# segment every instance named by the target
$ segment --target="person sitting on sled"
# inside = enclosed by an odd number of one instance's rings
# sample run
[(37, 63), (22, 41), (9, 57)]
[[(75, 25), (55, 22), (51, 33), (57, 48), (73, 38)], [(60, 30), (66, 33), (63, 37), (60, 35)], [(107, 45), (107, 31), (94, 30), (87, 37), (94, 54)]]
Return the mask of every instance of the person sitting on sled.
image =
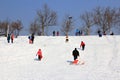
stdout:
[(81, 41), (80, 48), (82, 47), (82, 50), (86, 49), (85, 48), (85, 42)]
[(41, 60), (43, 56), (42, 57), (42, 53), (41, 49), (39, 49), (36, 55), (37, 56), (38, 54), (38, 59)]

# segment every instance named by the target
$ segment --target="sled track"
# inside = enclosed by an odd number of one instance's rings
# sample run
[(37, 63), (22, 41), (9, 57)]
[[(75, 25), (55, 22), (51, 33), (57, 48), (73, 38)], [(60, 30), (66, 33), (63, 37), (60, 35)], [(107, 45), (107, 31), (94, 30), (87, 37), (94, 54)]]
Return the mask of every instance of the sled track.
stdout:
[(113, 37), (113, 41), (111, 41), (115, 43), (113, 43), (113, 47), (114, 45), (113, 52), (112, 51), (113, 55), (109, 63), (110, 68), (114, 71), (120, 73), (120, 64), (117, 59), (120, 58), (118, 55), (119, 52), (118, 51), (117, 44), (119, 43), (116, 41), (116, 37)]

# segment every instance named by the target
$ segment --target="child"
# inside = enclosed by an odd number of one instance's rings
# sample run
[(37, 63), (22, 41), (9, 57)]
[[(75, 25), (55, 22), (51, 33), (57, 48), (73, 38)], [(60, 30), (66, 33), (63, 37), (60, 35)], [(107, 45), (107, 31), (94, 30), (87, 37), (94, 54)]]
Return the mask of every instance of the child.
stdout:
[(42, 57), (42, 53), (41, 49), (39, 49), (36, 55), (37, 56), (38, 54), (38, 58), (41, 62), (41, 60), (43, 56)]
[(66, 42), (68, 42), (69, 41), (68, 36), (67, 34), (66, 36)]
[(82, 50), (86, 49), (85, 48), (85, 43), (82, 41), (81, 40), (80, 49), (82, 46)]

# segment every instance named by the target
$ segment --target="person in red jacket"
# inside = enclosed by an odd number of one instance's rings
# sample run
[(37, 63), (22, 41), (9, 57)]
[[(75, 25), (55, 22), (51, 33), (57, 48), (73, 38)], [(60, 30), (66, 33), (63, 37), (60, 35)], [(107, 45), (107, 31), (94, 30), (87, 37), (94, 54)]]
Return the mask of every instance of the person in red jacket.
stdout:
[(38, 59), (41, 60), (43, 56), (42, 57), (42, 53), (41, 49), (39, 49), (36, 55), (37, 56), (38, 54)]
[(86, 49), (85, 48), (85, 42), (81, 41), (80, 48), (82, 47), (82, 50)]
[(11, 37), (11, 43), (13, 43), (14, 38), (14, 34), (12, 32)]

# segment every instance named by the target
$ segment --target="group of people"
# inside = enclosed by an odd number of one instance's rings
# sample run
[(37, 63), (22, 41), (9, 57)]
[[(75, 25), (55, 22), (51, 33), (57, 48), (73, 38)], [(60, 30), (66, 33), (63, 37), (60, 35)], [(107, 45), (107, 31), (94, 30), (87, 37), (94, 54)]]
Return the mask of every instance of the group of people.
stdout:
[[(79, 51), (78, 52), (77, 48), (75, 48), (72, 53), (74, 60), (72, 63), (74, 64), (78, 64), (79, 62), (79, 56), (80, 58)], [(85, 42), (81, 41), (80, 46), (80, 47), (84, 52), (85, 46)]]
[[(79, 52), (77, 49), (78, 48), (75, 48), (72, 53), (72, 54), (74, 58), (74, 62), (76, 63), (78, 62)], [(11, 43), (13, 43), (14, 38), (14, 34), (9, 34), (8, 33), (7, 38), (8, 43), (10, 43), (10, 39), (11, 39)], [(40, 60), (41, 62), (41, 60), (43, 56), (42, 57), (42, 53), (41, 49), (39, 49), (36, 55), (37, 57), (38, 55), (38, 60)], [(28, 36), (29, 42), (31, 44), (33, 44), (34, 40), (34, 34), (32, 34)], [(83, 51), (85, 48), (85, 42), (81, 41), (80, 46), (80, 47)], [(66, 41), (68, 41), (68, 36), (66, 36)], [(75, 61), (76, 61), (77, 62), (75, 62)]]
[(53, 36), (59, 36), (59, 31), (55, 32), (57, 31), (53, 31)]
[(14, 34), (12, 33), (13, 34), (8, 34), (7, 37), (7, 42), (10, 43), (10, 39), (12, 44), (14, 39)]
[[(77, 48), (75, 48), (72, 53), (73, 57), (74, 57), (74, 61), (78, 60), (79, 54), (79, 50), (78, 52)], [(13, 43), (14, 38), (14, 34), (9, 34), (8, 33), (7, 38), (8, 43), (10, 43), (10, 39), (11, 39), (11, 43)], [(34, 34), (32, 34), (28, 36), (29, 42), (31, 44), (33, 44), (34, 40)], [(41, 49), (39, 49), (36, 55), (38, 55), (38, 59), (41, 60), (43, 56), (42, 57), (42, 53)], [(85, 48), (85, 42), (81, 41), (80, 47), (83, 51)], [(66, 41), (68, 41), (68, 36), (66, 36)]]
[(83, 34), (82, 30), (76, 29), (75, 35), (78, 36), (83, 35)]
[[(79, 50), (78, 52), (77, 48), (75, 48), (72, 53), (74, 59), (73, 63), (76, 64), (79, 62), (78, 57), (79, 59), (80, 54), (79, 56)], [(43, 58), (42, 54), (42, 50), (40, 49), (38, 49), (36, 56), (38, 56), (38, 60), (42, 61), (40, 60)], [(80, 46), (80, 47), (84, 52), (85, 46), (85, 42), (81, 41)]]
[[(98, 32), (97, 32), (100, 38), (101, 36), (102, 38), (102, 34), (103, 35), (106, 35), (106, 32), (104, 30), (103, 34), (102, 33), (101, 29), (100, 31), (99, 29)], [(113, 30), (112, 32), (111, 30), (110, 35), (114, 35)]]

